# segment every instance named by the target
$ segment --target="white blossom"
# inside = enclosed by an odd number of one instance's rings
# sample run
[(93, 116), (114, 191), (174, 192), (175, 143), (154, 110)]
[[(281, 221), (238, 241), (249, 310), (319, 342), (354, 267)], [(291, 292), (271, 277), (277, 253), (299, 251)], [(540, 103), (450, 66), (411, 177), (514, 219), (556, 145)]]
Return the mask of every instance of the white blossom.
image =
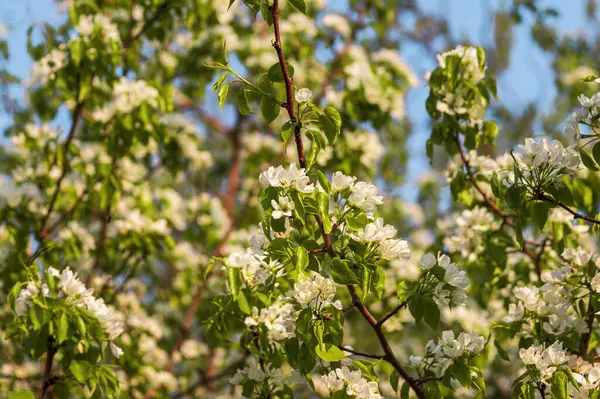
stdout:
[(271, 199), (271, 205), (273, 209), (272, 214), (273, 219), (279, 219), (283, 217), (291, 217), (294, 209), (294, 202), (286, 196), (279, 196), (277, 201)]
[(295, 99), (298, 103), (302, 103), (307, 102), (311, 99), (312, 95), (312, 91), (307, 88), (302, 88), (295, 92)]

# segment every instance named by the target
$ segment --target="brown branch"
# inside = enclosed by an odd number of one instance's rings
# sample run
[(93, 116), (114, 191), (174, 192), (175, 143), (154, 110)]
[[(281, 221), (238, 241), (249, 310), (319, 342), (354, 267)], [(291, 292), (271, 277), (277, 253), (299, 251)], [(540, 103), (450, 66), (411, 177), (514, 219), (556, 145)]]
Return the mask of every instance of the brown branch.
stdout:
[(353, 300), (357, 303), (357, 308), (374, 331), (385, 354), (382, 359), (388, 362), (409, 385), (419, 399), (425, 399), (425, 394), (421, 387), (417, 384), (415, 379), (411, 377), (405, 369), (399, 364), (389, 343), (382, 329), (382, 327), (372, 315), (363, 303), (362, 303), (354, 286), (346, 286)]
[[(45, 215), (41, 221), (40, 236), (42, 239), (46, 238), (45, 231), (47, 223), (56, 203), (63, 181), (67, 174), (70, 168), (68, 160), (68, 153), (70, 145), (76, 135), (77, 129), (81, 119), (83, 107), (83, 103), (78, 101), (73, 111), (71, 127), (68, 134), (67, 138), (63, 147), (63, 165), (61, 174), (58, 178), (54, 192), (51, 198), (50, 203)], [(80, 92), (78, 88), (76, 92)]]
[(362, 352), (346, 347), (340, 345), (338, 348), (343, 351), (351, 353), (355, 355), (365, 357), (367, 358), (378, 359), (380, 360), (385, 358), (385, 355), (383, 355), (371, 354)]
[(47, 237), (51, 235), (56, 229), (72, 215), (78, 206), (81, 202), (83, 198), (87, 193), (88, 189), (86, 187), (81, 194), (77, 198), (73, 206), (64, 213), (52, 224), (44, 231), (40, 232), (40, 235)]
[(223, 370), (219, 373), (212, 376), (207, 376), (201, 379), (195, 383), (191, 385), (186, 389), (179, 392), (173, 394), (173, 399), (181, 398), (187, 395), (192, 394), (195, 389), (201, 386), (211, 383), (215, 382), (231, 375), (231, 373), (236, 371), (246, 363), (246, 357), (228, 366)]
[(297, 118), (294, 106), (294, 92), (293, 81), (289, 73), (282, 46), (279, 23), (279, 17), (278, 0), (274, 0), (270, 9), (273, 19), (274, 33), (275, 37), (272, 43), (273, 47), (276, 51), (281, 68), (284, 80), (286, 92), (286, 103), (284, 104), (290, 119), (290, 122), (294, 124), (294, 137), (298, 155), (299, 164), (301, 168), (306, 168), (306, 165), (301, 133), (301, 125), (297, 119)]
[(419, 385), (421, 385), (430, 381), (438, 381), (443, 379), (443, 377), (431, 376), (427, 377), (425, 377), (421, 379), (416, 380), (415, 383)]
[(329, 250), (326, 248), (317, 248), (317, 249), (306, 251), (310, 254), (321, 253), (326, 252)]
[[(292, 80), (289, 74), (283, 53), (279, 28), (278, 0), (274, 0), (270, 10), (272, 14), (275, 37), (273, 45), (277, 53), (285, 84), (287, 101), (285, 105), (291, 122), (295, 124), (294, 134), (300, 167), (305, 168), (304, 152), (300, 130), (301, 126), (297, 121), (294, 107), (293, 88)], [(415, 381), (398, 362), (380, 326), (360, 299), (354, 286), (347, 286), (353, 302), (362, 315), (372, 328), (376, 335), (385, 354), (383, 359), (390, 363), (399, 374), (409, 385), (419, 399), (425, 399), (423, 390), (415, 383)], [(332, 246), (330, 234), (325, 232), (321, 218), (316, 215), (316, 219), (321, 231), (329, 256), (332, 258), (337, 257)]]
[(378, 321), (377, 323), (380, 327), (382, 325), (389, 319), (399, 312), (402, 308), (406, 307), (408, 303), (407, 300), (405, 300), (397, 306), (391, 311)]
[(549, 202), (560, 207), (568, 212), (572, 215), (574, 220), (580, 219), (584, 220), (593, 224), (600, 224), (600, 220), (595, 219), (585, 215), (579, 213), (573, 210), (566, 205), (559, 201), (551, 198), (542, 194), (536, 198), (544, 201)]
[(595, 318), (595, 310), (592, 304), (591, 292), (591, 286), (590, 288), (590, 295), (587, 310), (587, 315), (586, 323), (587, 321), (588, 332), (582, 334), (581, 338), (580, 347), (580, 356), (586, 360), (589, 349), (589, 345), (591, 338), (593, 334), (593, 326)]
[[(515, 228), (515, 226), (510, 215), (501, 210), (492, 199), (487, 196), (477, 181), (475, 176), (471, 170), (471, 166), (457, 135), (455, 138), (456, 143), (459, 151), (460, 157), (464, 165), (470, 180), (478, 193), (482, 196), (484, 201), (491, 210), (500, 217), (502, 218), (504, 224)], [(535, 260), (537, 256), (524, 246), (529, 245), (533, 246), (538, 245), (534, 242), (524, 239), (522, 252), (527, 255), (530, 259)]]
[(539, 280), (541, 281), (542, 272), (541, 267), (541, 263), (545, 248), (546, 245), (548, 241), (547, 237), (546, 239), (544, 239), (540, 247), (540, 249), (535, 258), (534, 261), (536, 272), (537, 275)]
[(240, 183), (240, 168), (242, 147), (241, 142), (241, 133), (245, 116), (240, 114), (234, 127), (230, 130), (229, 134), (232, 146), (232, 153), (228, 178), (228, 187), (227, 192), (224, 198), (224, 207), (226, 212), (231, 219), (235, 202)]
[(42, 384), (39, 394), (39, 399), (44, 399), (47, 391), (57, 380), (51, 376), (52, 369), (54, 357), (57, 353), (57, 349), (54, 344), (54, 340), (52, 337), (48, 337), (47, 344), (47, 349), (48, 349), (46, 361), (44, 369)]
[[(110, 208), (111, 210), (110, 204), (107, 205), (102, 217), (102, 225), (97, 249), (96, 250), (95, 259), (91, 271), (97, 270), (97, 269), (102, 261), (104, 254), (104, 249), (105, 249), (108, 230), (108, 225), (110, 218)], [(92, 272), (88, 277), (88, 281), (91, 276)]]

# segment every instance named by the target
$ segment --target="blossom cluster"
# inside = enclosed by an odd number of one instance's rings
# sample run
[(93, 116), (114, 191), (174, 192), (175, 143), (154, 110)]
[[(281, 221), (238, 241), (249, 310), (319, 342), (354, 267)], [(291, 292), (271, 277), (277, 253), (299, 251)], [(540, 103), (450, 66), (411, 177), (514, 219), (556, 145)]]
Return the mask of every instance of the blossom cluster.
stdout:
[(451, 253), (458, 252), (464, 258), (471, 262), (477, 259), (478, 255), (485, 251), (485, 236), (487, 232), (498, 230), (500, 223), (494, 219), (494, 215), (486, 208), (477, 206), (472, 209), (450, 215), (438, 222), (438, 227), (444, 236), (443, 242)]
[(345, 388), (345, 392), (348, 396), (352, 396), (358, 399), (380, 399), (383, 397), (379, 394), (377, 381), (369, 381), (363, 377), (360, 370), (351, 370), (346, 366), (331, 371), (327, 374), (321, 376), (321, 381), (328, 390), (330, 392), (334, 392), (339, 391)]
[(129, 113), (144, 103), (148, 103), (151, 107), (156, 107), (159, 94), (158, 90), (147, 83), (143, 80), (132, 80), (122, 77), (115, 85), (113, 89), (113, 100), (101, 108), (93, 111), (92, 115), (95, 120), (102, 123), (106, 123), (112, 119), (116, 114), (125, 114)]
[(394, 239), (397, 233), (395, 228), (390, 225), (385, 225), (382, 218), (378, 218), (373, 223), (369, 223), (362, 229), (350, 234), (351, 238), (356, 241), (366, 243), (373, 245), (376, 251), (382, 259), (391, 260), (398, 258), (405, 260), (410, 259), (410, 251), (406, 241)]
[(541, 346), (532, 346), (526, 349), (524, 348), (520, 349), (519, 354), (522, 361), (525, 365), (529, 365), (538, 366), (540, 373), (541, 380), (549, 380), (559, 367), (566, 365), (569, 359), (566, 351), (563, 347), (561, 342), (557, 341), (548, 347)]
[(582, 93), (578, 98), (581, 108), (573, 112), (565, 123), (565, 133), (572, 143), (577, 143), (582, 137), (580, 127), (580, 125), (593, 127), (597, 126), (597, 120), (600, 113), (600, 93), (596, 93), (590, 99)]
[(294, 284), (294, 291), (288, 292), (287, 296), (294, 299), (303, 307), (310, 306), (318, 310), (331, 306), (338, 309), (342, 309), (342, 305), (339, 300), (335, 300), (336, 288), (335, 284), (332, 280), (315, 273), (315, 275), (311, 278), (304, 279)]
[(260, 174), (259, 179), (260, 183), (265, 187), (295, 188), (298, 192), (305, 193), (311, 193), (315, 188), (308, 177), (304, 168), (297, 168), (295, 164), (293, 163), (286, 169), (281, 166), (275, 167), (271, 166), (265, 171)]
[(411, 365), (422, 373), (426, 370), (437, 372), (437, 375), (443, 375), (446, 369), (455, 362), (467, 360), (471, 359), (479, 355), (484, 349), (486, 342), (485, 338), (476, 334), (466, 332), (462, 332), (456, 337), (452, 330), (442, 331), (442, 336), (437, 343), (432, 340), (428, 341), (425, 348), (426, 352), (425, 356), (419, 356), (411, 355), (410, 358)]
[(96, 27), (98, 27), (101, 33), (102, 38), (107, 42), (113, 41), (120, 44), (120, 35), (117, 26), (113, 23), (109, 17), (102, 14), (94, 14), (92, 15), (84, 15), (79, 18), (79, 22), (75, 28), (82, 38), (87, 38), (93, 34)]
[(285, 369), (274, 367), (268, 363), (260, 364), (255, 358), (250, 358), (248, 362), (250, 364), (242, 369), (238, 369), (234, 375), (228, 381), (233, 385), (239, 385), (246, 379), (251, 381), (260, 382), (267, 380), (269, 384), (269, 388), (270, 392), (275, 393), (281, 390), (285, 385), (288, 379), (288, 376)]
[(518, 302), (509, 304), (508, 314), (501, 319), (505, 323), (518, 323), (525, 335), (532, 333), (536, 325), (541, 322), (545, 331), (556, 336), (560, 336), (573, 332), (580, 334), (590, 332), (586, 321), (578, 313), (577, 301), (600, 290), (600, 274), (596, 262), (599, 257), (579, 247), (577, 248), (567, 248), (561, 253), (562, 261), (550, 270), (544, 271), (541, 275), (541, 279), (544, 284), (540, 288), (534, 285), (514, 287), (513, 293)]
[(295, 336), (295, 327), (296, 311), (292, 303), (283, 303), (276, 301), (272, 306), (260, 309), (253, 307), (251, 316), (246, 317), (244, 322), (247, 327), (259, 326), (264, 326), (267, 331), (267, 336), (272, 344), (276, 344), (281, 341), (291, 338)]
[[(55, 297), (64, 300), (68, 306), (80, 307), (88, 311), (98, 320), (104, 331), (109, 342), (112, 353), (118, 357), (122, 355), (124, 351), (112, 342), (124, 331), (122, 316), (113, 308), (106, 305), (103, 299), (94, 297), (94, 290), (86, 288), (85, 284), (79, 280), (77, 274), (67, 267), (60, 272), (53, 267), (49, 267), (44, 279), (37, 281), (31, 281), (27, 283), (26, 287), (20, 290), (14, 304), (14, 308), (17, 315), (21, 317), (26, 315), (33, 304), (32, 299), (40, 295), (40, 290), (43, 297)], [(50, 286), (56, 286), (58, 290), (54, 294), (51, 289)]]
[[(436, 102), (435, 107), (439, 113), (457, 117), (465, 120), (469, 126), (480, 128), (483, 124), (487, 102), (486, 98), (478, 93), (474, 94), (473, 87), (479, 84), (485, 77), (485, 67), (479, 57), (478, 49), (474, 47), (458, 45), (455, 49), (437, 55), (440, 72), (434, 71), (432, 75), (427, 76)], [(431, 86), (431, 79), (437, 79), (437, 74), (444, 70), (449, 70), (451, 67), (452, 79), (434, 83), (435, 87)]]
[[(424, 277), (429, 287), (433, 286), (432, 292), (434, 301), (441, 307), (451, 303), (455, 305), (464, 305), (467, 297), (465, 289), (470, 283), (469, 279), (466, 275), (466, 271), (458, 269), (457, 264), (452, 262), (447, 255), (440, 253), (437, 258), (432, 253), (427, 253), (420, 259), (419, 264), (424, 271), (433, 271), (430, 273), (425, 273)], [(436, 267), (440, 270), (441, 273), (434, 272)], [(437, 276), (443, 276), (442, 280)]]
[(558, 183), (563, 176), (567, 175), (571, 175), (576, 172), (580, 162), (579, 156), (571, 147), (564, 147), (560, 141), (556, 140), (549, 142), (545, 139), (536, 141), (531, 138), (527, 138), (524, 144), (518, 146), (521, 152), (521, 156), (518, 163), (519, 169), (523, 179), (528, 185), (535, 189), (542, 189), (549, 185)]

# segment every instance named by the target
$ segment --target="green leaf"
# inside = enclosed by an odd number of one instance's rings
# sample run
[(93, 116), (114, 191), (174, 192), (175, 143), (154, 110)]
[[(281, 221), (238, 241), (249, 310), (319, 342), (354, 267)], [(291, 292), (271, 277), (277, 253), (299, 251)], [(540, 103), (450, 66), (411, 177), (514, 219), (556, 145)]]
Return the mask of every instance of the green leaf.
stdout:
[(368, 222), (368, 218), (364, 212), (355, 212), (347, 214), (344, 221), (348, 227), (354, 230), (358, 230), (364, 228)]
[(448, 370), (455, 379), (459, 381), (461, 385), (468, 388), (471, 383), (471, 371), (469, 367), (466, 363), (462, 363), (456, 362)]
[(238, 104), (238, 109), (241, 115), (248, 115), (253, 114), (253, 110), (251, 108), (247, 97), (246, 90), (242, 88), (238, 92), (237, 98)]
[[(270, 81), (275, 82), (282, 82), (284, 81), (284, 77), (283, 72), (281, 68), (281, 63), (277, 62), (268, 69), (267, 75)], [(287, 67), (287, 71), (291, 79), (294, 75), (294, 69), (292, 65), (288, 63), (286, 63)]]
[(321, 150), (321, 147), (320, 142), (315, 140), (311, 142), (310, 150), (308, 158), (306, 164), (306, 170), (310, 169), (312, 165), (316, 162), (318, 155)]
[(294, 124), (290, 121), (286, 121), (282, 126), (281, 131), (281, 135), (283, 143), (283, 147), (285, 151), (285, 149), (289, 140), (292, 135), (294, 128)]
[(504, 348), (503, 348), (497, 338), (494, 341), (494, 345), (499, 355), (502, 359), (506, 361), (510, 361), (510, 358), (508, 354)]
[(245, 294), (243, 290), (240, 290), (237, 295), (236, 300), (241, 311), (246, 314), (249, 315), (251, 314), (251, 308)]
[(68, 339), (68, 329), (69, 323), (68, 318), (65, 312), (62, 312), (60, 318), (59, 316), (58, 321), (56, 325), (58, 343), (61, 344)]
[(243, 397), (250, 398), (254, 396), (253, 393), (256, 382), (252, 380), (248, 380), (243, 384), (243, 388), (242, 393)]
[(79, 65), (82, 59), (83, 55), (83, 48), (82, 41), (80, 40), (75, 39), (70, 41), (69, 40), (69, 45), (71, 56), (75, 64), (75, 65)]
[(497, 90), (497, 83), (495, 78), (491, 77), (490, 77), (486, 79), (485, 84), (486, 87), (490, 93), (496, 100), (498, 99)]
[(437, 305), (433, 300), (433, 299), (429, 297), (425, 297), (424, 306), (424, 317), (425, 321), (429, 326), (435, 330), (438, 326), (440, 321), (440, 311)]
[(592, 150), (592, 154), (594, 159), (599, 166), (600, 164), (600, 142), (598, 142), (593, 146)]
[(217, 91), (223, 83), (226, 78), (228, 74), (227, 70), (226, 72), (222, 72), (218, 79), (217, 79), (213, 85), (213, 91)]
[(331, 266), (331, 272), (332, 278), (336, 283), (346, 285), (351, 285), (360, 283), (358, 279), (354, 272), (350, 269), (348, 261), (340, 259), (336, 257), (337, 258), (332, 259)]
[(317, 195), (318, 207), (320, 215), (322, 219), (323, 227), (325, 233), (328, 234), (332, 231), (332, 225), (329, 216), (329, 207), (330, 197), (324, 193), (318, 192)]
[(267, 123), (271, 123), (276, 119), (280, 112), (281, 106), (268, 97), (263, 96), (261, 99), (260, 106), (261, 113), (265, 119)]
[(409, 399), (410, 387), (408, 383), (409, 382), (404, 382), (401, 389), (400, 396), (401, 399)]
[(376, 372), (374, 367), (375, 363), (365, 360), (354, 360), (352, 364), (355, 367), (360, 370), (363, 376), (372, 381), (379, 381), (379, 377), (377, 372)]
[(547, 222), (550, 205), (546, 202), (532, 202), (530, 209), (532, 218), (540, 230), (542, 230)]
[(16, 391), (12, 392), (8, 392), (8, 399), (36, 399), (34, 394), (30, 392), (26, 391)]
[(315, 348), (315, 352), (319, 358), (329, 362), (335, 362), (339, 361), (345, 357), (344, 352), (338, 348), (334, 345), (331, 345), (327, 350), (325, 344), (321, 345), (317, 345)]
[(596, 78), (597, 80), (597, 77), (593, 75), (590, 75), (582, 79), (585, 82), (593, 82)]
[(237, 296), (240, 289), (241, 283), (241, 276), (239, 268), (235, 267), (227, 267), (226, 269), (227, 279), (229, 286), (232, 295)]
[(505, 200), (507, 204), (511, 209), (516, 210), (520, 210), (522, 201), (521, 191), (515, 183), (507, 189), (505, 195)]
[(297, 11), (305, 15), (307, 15), (306, 12), (306, 6), (304, 0), (288, 0), (288, 4)]
[(558, 399), (567, 399), (567, 390), (568, 378), (563, 371), (557, 371), (553, 376), (551, 380), (551, 391), (553, 398)]
[(398, 392), (398, 387), (400, 376), (396, 370), (394, 370), (391, 374), (389, 380), (389, 382), (394, 392)]
[(225, 103), (229, 87), (229, 85), (228, 84), (224, 84), (219, 87), (217, 94), (218, 100), (220, 106), (220, 110), (222, 111)]
[(404, 281), (399, 282), (397, 288), (397, 294), (399, 301), (403, 301), (409, 297), (412, 292), (412, 282), (404, 280)]
[(484, 70), (485, 62), (485, 52), (483, 48), (478, 46), (477, 49), (477, 55), (479, 67), (482, 72)]
[(600, 167), (598, 166), (594, 160), (584, 149), (580, 149), (579, 153), (583, 164), (589, 169), (593, 171), (600, 171)]
[(296, 263), (295, 265), (298, 270), (305, 270), (309, 263), (309, 259), (307, 251), (305, 248), (299, 246), (299, 247), (296, 248)]
[(86, 384), (91, 370), (91, 364), (84, 360), (73, 360), (69, 366), (69, 370), (77, 382), (81, 384)]
[(498, 134), (498, 126), (496, 122), (491, 120), (489, 120), (484, 122), (483, 130), (484, 138), (484, 144), (493, 144)]
[(319, 115), (319, 119), (323, 127), (324, 131), (329, 143), (332, 144), (336, 141), (340, 133), (341, 127), (341, 118), (338, 111), (331, 106), (325, 107), (324, 114)]
[(424, 299), (422, 296), (414, 296), (409, 299), (408, 303), (411, 314), (417, 323), (423, 318), (425, 312), (425, 308)]
[(559, 201), (568, 206), (575, 206), (573, 195), (569, 187), (565, 185), (562, 185), (557, 188), (558, 193), (557, 198)]
[(330, 183), (322, 171), (318, 170), (317, 170), (316, 174), (319, 182), (324, 190), (329, 194), (331, 193), (331, 185)]

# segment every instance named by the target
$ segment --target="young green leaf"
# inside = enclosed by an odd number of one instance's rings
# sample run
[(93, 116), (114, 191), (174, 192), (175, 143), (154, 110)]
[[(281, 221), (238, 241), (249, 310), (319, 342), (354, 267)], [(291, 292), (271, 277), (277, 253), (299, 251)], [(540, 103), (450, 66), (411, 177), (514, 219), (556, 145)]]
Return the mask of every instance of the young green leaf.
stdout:
[(340, 284), (349, 285), (358, 284), (359, 281), (354, 272), (349, 267), (348, 261), (339, 259), (340, 258), (333, 258), (331, 265), (331, 270), (332, 278), (336, 283)]
[(281, 106), (270, 98), (265, 96), (263, 96), (260, 103), (260, 108), (261, 112), (267, 123), (269, 124), (275, 120), (279, 114), (281, 109)]

